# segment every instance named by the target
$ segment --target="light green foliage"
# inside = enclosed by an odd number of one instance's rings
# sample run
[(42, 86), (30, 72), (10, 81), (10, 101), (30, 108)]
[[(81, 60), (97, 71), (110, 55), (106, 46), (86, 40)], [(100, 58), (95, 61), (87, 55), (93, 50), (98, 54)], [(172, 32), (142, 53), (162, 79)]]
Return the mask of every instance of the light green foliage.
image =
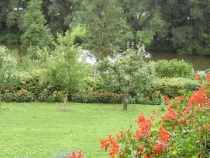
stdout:
[(49, 29), (46, 25), (46, 21), (43, 14), (42, 15), (41, 6), (41, 1), (39, 0), (31, 0), (28, 6), (22, 19), (22, 29), (24, 33), (22, 34), (21, 39), (22, 45), (24, 48), (35, 47), (37, 46), (41, 48), (52, 45), (53, 43), (53, 37)]
[(187, 61), (181, 60), (173, 59), (171, 60), (160, 60), (155, 63), (156, 67), (156, 73), (158, 77), (176, 77), (191, 78), (192, 80), (194, 73), (192, 64), (185, 62)]
[(75, 43), (78, 44), (82, 44), (84, 41), (86, 36), (86, 32), (87, 32), (85, 27), (80, 25), (77, 26), (72, 28), (71, 31), (75, 36)]
[(13, 81), (11, 79), (14, 74), (15, 74), (17, 62), (15, 58), (11, 55), (9, 50), (6, 48), (1, 46), (0, 49), (0, 109), (1, 107), (1, 91), (6, 88), (11, 88), (12, 86)]
[(55, 47), (55, 49), (52, 53), (52, 54), (47, 61), (48, 65), (47, 67), (47, 71), (46, 75), (51, 84), (58, 85), (60, 85), (66, 92), (66, 96), (70, 90), (74, 90), (78, 89), (80, 85), (82, 85), (83, 81), (88, 73), (87, 65), (84, 63), (78, 61), (78, 57), (81, 52), (81, 50), (78, 46), (74, 45), (74, 41), (75, 37), (74, 35), (67, 31), (64, 36), (60, 35), (58, 35), (58, 43)]
[(149, 91), (145, 92), (145, 95), (151, 97), (155, 97), (160, 99), (162, 95), (163, 96), (168, 96), (173, 98), (182, 95), (186, 90), (186, 92), (193, 91), (197, 90), (199, 88), (200, 84), (198, 81), (185, 78), (154, 78), (152, 82), (152, 87)]
[(145, 63), (143, 59), (144, 47), (142, 46), (138, 46), (138, 50), (135, 50), (131, 48), (128, 48), (127, 50), (120, 54), (115, 53), (113, 57), (111, 59), (107, 58), (99, 62), (98, 69), (100, 73), (100, 79), (103, 84), (102, 87), (103, 85), (104, 90), (108, 91), (112, 91), (119, 92), (122, 94), (122, 100), (124, 105), (123, 109), (126, 110), (129, 97), (130, 93), (141, 93), (146, 89), (150, 87), (150, 83), (153, 75), (154, 75), (153, 70)]

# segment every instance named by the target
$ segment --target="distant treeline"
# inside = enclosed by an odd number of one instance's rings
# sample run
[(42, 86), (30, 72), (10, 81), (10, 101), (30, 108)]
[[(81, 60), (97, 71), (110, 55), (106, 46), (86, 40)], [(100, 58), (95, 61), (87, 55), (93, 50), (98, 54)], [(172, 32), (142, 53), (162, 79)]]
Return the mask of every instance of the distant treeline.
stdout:
[[(134, 47), (138, 43), (144, 43), (147, 50), (172, 51), (179, 53), (189, 54), (210, 55), (210, 1), (206, 0), (132, 0), (1, 0), (0, 5), (0, 43), (18, 43), (27, 48), (29, 44), (36, 46), (37, 43), (43, 43), (40, 32), (45, 32), (46, 27), (52, 35), (46, 34), (42, 35), (49, 38), (45, 45), (51, 44), (51, 37), (57, 40), (57, 33), (64, 33), (68, 30), (75, 31), (76, 35), (75, 41), (84, 48), (91, 50), (99, 56), (116, 51), (120, 52), (126, 49), (128, 43), (133, 43)], [(27, 42), (36, 37), (42, 42), (32, 41), (32, 43)], [(40, 25), (39, 20), (43, 22)]]

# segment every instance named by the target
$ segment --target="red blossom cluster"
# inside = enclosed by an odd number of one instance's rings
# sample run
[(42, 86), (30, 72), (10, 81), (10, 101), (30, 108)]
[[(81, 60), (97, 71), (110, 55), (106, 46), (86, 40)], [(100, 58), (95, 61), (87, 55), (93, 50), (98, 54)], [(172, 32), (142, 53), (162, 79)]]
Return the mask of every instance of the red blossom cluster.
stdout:
[(101, 149), (103, 149), (107, 150), (107, 148), (110, 148), (110, 150), (109, 154), (110, 158), (114, 158), (116, 154), (117, 155), (119, 151), (119, 145), (116, 141), (112, 136), (113, 135), (109, 135), (108, 138), (109, 139), (100, 140), (101, 145)]
[(136, 132), (136, 140), (138, 140), (142, 138), (145, 138), (148, 134), (151, 128), (152, 124), (152, 122), (153, 118), (147, 119), (145, 118), (144, 113), (141, 113), (138, 117), (136, 121), (139, 127), (139, 128)]
[(66, 157), (67, 158), (83, 158), (84, 154), (83, 156), (82, 150), (78, 150), (80, 151), (75, 151), (71, 152), (71, 155)]

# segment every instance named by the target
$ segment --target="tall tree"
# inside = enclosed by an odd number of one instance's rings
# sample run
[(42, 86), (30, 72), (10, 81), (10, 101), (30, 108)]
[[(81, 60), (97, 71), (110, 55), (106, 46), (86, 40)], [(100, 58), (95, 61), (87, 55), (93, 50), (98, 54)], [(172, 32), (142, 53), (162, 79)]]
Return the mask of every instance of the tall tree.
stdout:
[(82, 4), (80, 11), (77, 12), (77, 16), (75, 16), (74, 22), (81, 24), (83, 24), (87, 30), (86, 46), (85, 47), (95, 53), (98, 58), (100, 58), (114, 52), (114, 51), (118, 51), (119, 52), (126, 49), (127, 42), (131, 41), (132, 39), (132, 33), (129, 26), (126, 22), (122, 9), (117, 1), (109, 0), (106, 1), (102, 0), (90, 1), (92, 0), (85, 0)]
[(162, 0), (158, 1), (161, 9), (160, 14), (161, 18), (167, 23), (167, 27), (165, 29), (166, 34), (162, 37), (161, 32), (157, 32), (155, 42), (170, 47), (170, 49), (174, 50), (181, 53), (186, 53), (190, 54), (203, 52), (209, 54), (206, 50), (209, 50), (209, 23), (210, 9), (209, 11), (210, 5), (210, 1), (206, 0), (202, 1), (198, 0), (173, 0), (169, 1)]
[(22, 34), (21, 38), (22, 46), (25, 48), (33, 47), (37, 47), (41, 48), (46, 47), (52, 44), (53, 42), (53, 37), (51, 33), (49, 28), (46, 25), (46, 21), (43, 14), (42, 15), (41, 4), (42, 2), (39, 0), (31, 0), (26, 10), (22, 20), (22, 29), (24, 33)]
[[(80, 6), (82, 1), (76, 0), (50, 0), (50, 5), (49, 5), (48, 10), (48, 22), (49, 26), (53, 32), (57, 33), (58, 32), (62, 33), (66, 32), (69, 28), (69, 25), (72, 21), (75, 11), (79, 9)], [(49, 4), (48, 2), (44, 4)]]

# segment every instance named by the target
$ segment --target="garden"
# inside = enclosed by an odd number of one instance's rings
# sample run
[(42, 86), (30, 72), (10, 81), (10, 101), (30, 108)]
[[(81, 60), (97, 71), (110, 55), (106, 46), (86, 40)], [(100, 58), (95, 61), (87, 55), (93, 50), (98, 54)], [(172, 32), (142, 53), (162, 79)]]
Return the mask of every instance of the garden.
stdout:
[[(195, 71), (193, 65), (185, 61), (176, 59), (152, 61), (146, 59), (148, 54), (145, 47), (150, 51), (168, 51), (181, 54), (209, 55), (209, 25), (207, 25), (209, 17), (209, 2), (190, 1), (182, 4), (178, 0), (167, 2), (145, 1), (108, 1), (98, 0), (93, 3), (89, 0), (77, 1), (39, 0), (19, 1), (10, 0), (0, 3), (0, 29), (0, 41), (2, 45), (12, 44), (18, 44), (24, 52), (24, 54), (0, 45), (0, 157), (6, 158), (10, 157), (37, 158), (43, 157), (64, 158), (92, 158), (96, 157), (129, 158), (210, 158), (210, 69)], [(86, 59), (91, 56), (95, 57), (95, 61), (91, 63)]]
[(2, 130), (0, 135), (1, 145), (0, 157), (49, 157), (70, 158), (93, 157), (110, 157), (133, 158), (142, 157), (146, 158), (159, 157), (209, 157), (209, 123), (210, 114), (209, 110), (210, 76), (209, 70), (195, 72), (192, 65), (183, 60), (172, 60), (146, 61), (144, 57), (145, 50), (144, 45), (138, 45), (128, 44), (127, 49), (120, 53), (115, 52), (111, 56), (103, 57), (93, 65), (88, 64), (85, 57), (78, 59), (83, 51), (81, 47), (75, 44), (75, 34), (68, 30), (65, 35), (58, 35), (57, 42), (51, 52), (48, 48), (29, 47), (27, 55), (20, 57), (16, 51), (12, 51), (4, 47), (0, 47), (0, 116), (1, 120), (0, 125)]

